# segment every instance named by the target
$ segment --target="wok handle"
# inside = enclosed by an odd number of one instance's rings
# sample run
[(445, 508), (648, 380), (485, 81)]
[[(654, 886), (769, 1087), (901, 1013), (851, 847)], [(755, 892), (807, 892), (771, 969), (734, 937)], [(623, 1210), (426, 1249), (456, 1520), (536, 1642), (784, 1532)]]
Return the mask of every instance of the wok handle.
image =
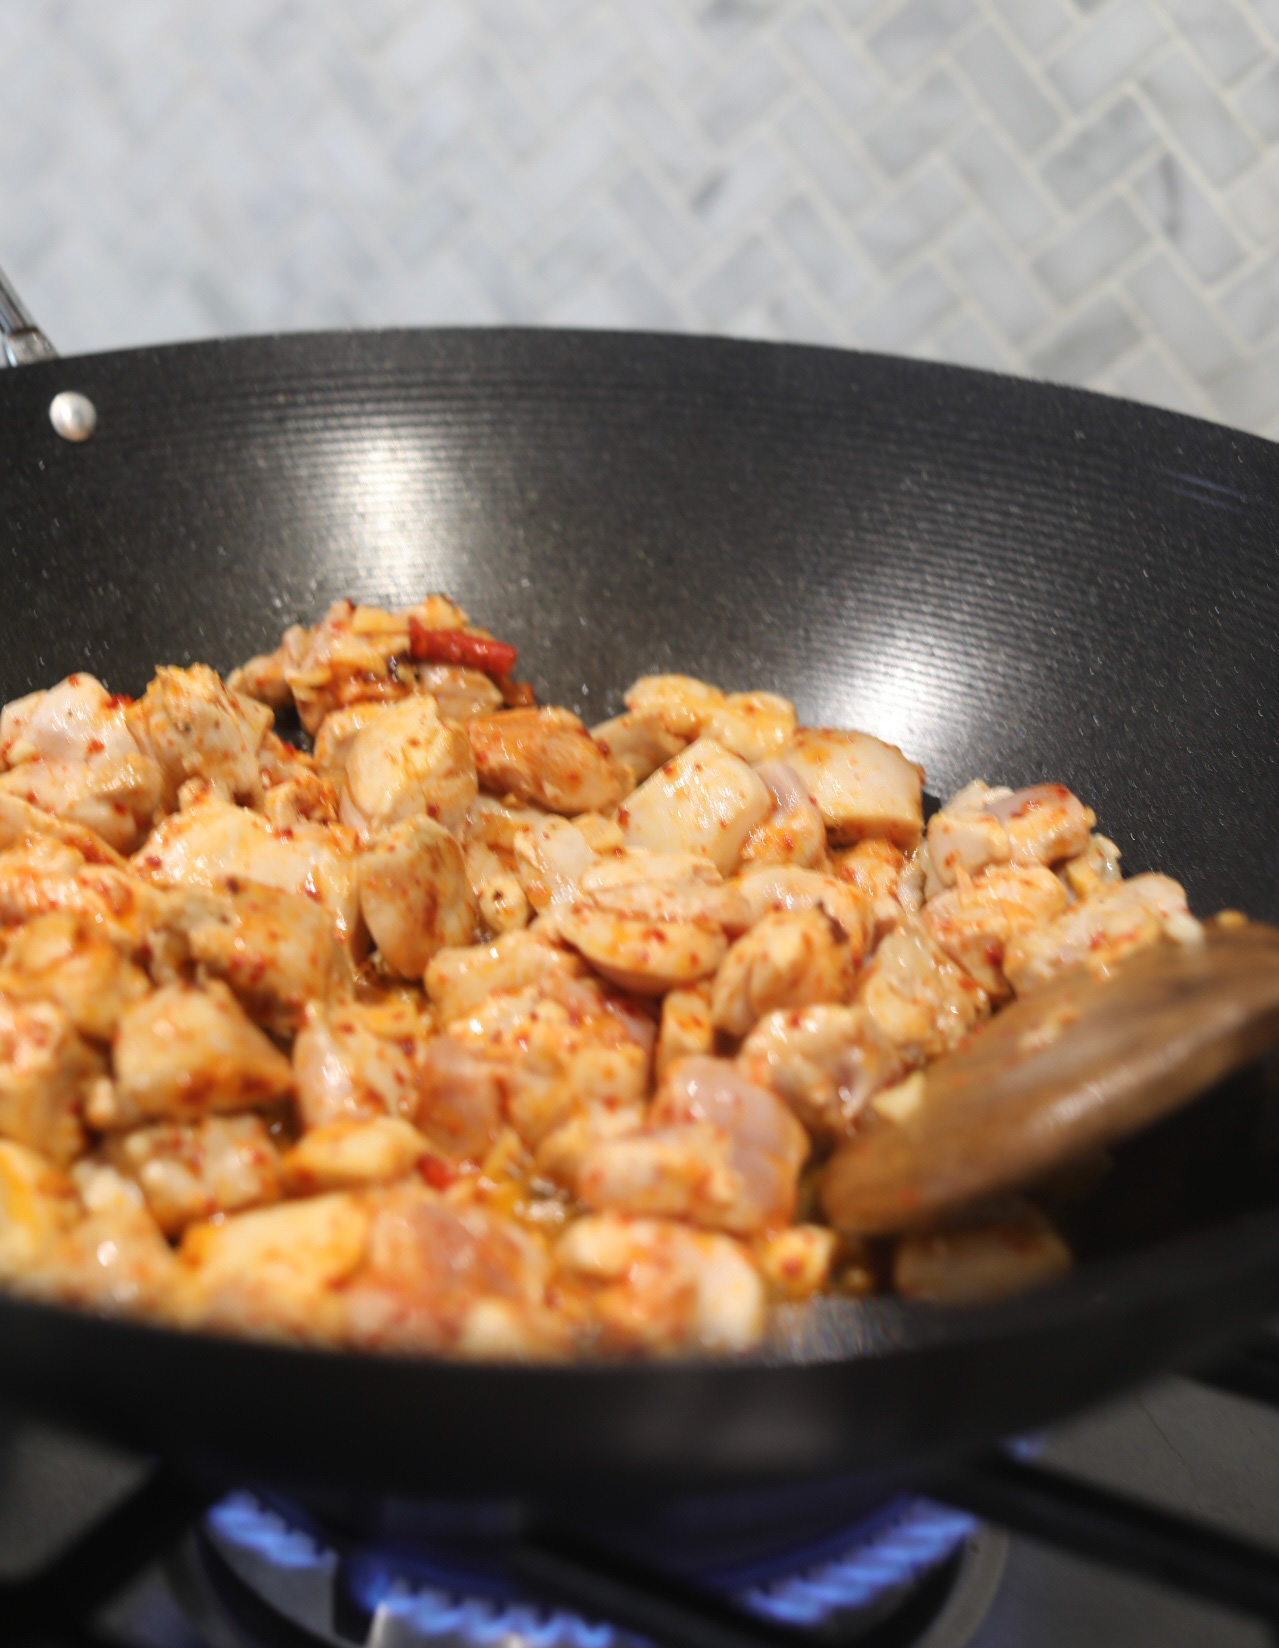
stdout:
[(19, 366), (56, 357), (57, 352), (32, 318), (0, 268), (0, 368), (7, 366)]

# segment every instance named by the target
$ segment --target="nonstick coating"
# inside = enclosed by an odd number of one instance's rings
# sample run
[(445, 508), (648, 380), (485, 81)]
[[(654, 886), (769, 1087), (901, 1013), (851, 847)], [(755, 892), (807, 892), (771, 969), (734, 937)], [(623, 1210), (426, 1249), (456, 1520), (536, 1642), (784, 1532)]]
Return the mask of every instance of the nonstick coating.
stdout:
[[(808, 721), (861, 725), (904, 746), (939, 796), (975, 774), (1000, 783), (1060, 778), (1090, 800), (1132, 870), (1155, 865), (1181, 877), (1199, 910), (1231, 905), (1279, 918), (1279, 651), (1279, 447), (1217, 427), (1073, 391), (928, 365), (830, 351), (660, 337), (472, 332), (349, 334), (246, 340), (51, 362), (0, 374), (0, 696), (7, 698), (86, 667), (120, 690), (140, 690), (157, 662), (232, 664), (342, 595), (395, 605), (440, 588), (518, 648), (541, 697), (602, 719), (635, 675), (665, 668), (788, 694)], [(1216, 1343), (1279, 1302), (1279, 1214), (1263, 1209), (1080, 1271), (1043, 1295), (980, 1311), (829, 1302), (802, 1314), (769, 1354), (745, 1363), (563, 1368), (474, 1367), (307, 1352), (167, 1333), (12, 1301), (0, 1304), (0, 1394), (142, 1446), (255, 1475), (414, 1491), (701, 1485), (850, 1471), (888, 1475), (1038, 1423)], [(87, 392), (98, 409), (97, 433), (77, 447), (54, 435), (46, 407), (61, 388)]]

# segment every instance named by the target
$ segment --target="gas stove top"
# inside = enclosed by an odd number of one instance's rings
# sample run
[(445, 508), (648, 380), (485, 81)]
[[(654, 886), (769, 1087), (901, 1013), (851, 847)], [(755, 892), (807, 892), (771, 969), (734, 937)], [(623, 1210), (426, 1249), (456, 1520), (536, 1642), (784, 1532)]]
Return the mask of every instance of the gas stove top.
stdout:
[[(727, 1647), (757, 1643), (866, 1643), (872, 1648), (1078, 1648), (1179, 1648), (1208, 1643), (1230, 1648), (1273, 1642), (1257, 1612), (1277, 1617), (1264, 1574), (1213, 1531), (1279, 1548), (1279, 1410), (1187, 1380), (1171, 1379), (947, 1481), (946, 1497), (904, 1496), (885, 1505), (850, 1502), (843, 1526), (831, 1502), (781, 1501), (775, 1514), (750, 1505), (713, 1527), (696, 1504), (548, 1524), (523, 1506), (495, 1505), (388, 1507), (370, 1521), (333, 1504), (302, 1506), (250, 1488), (202, 1495), (149, 1472), (147, 1465), (18, 1418), (0, 1417), (0, 1580), (15, 1581), (85, 1535), (100, 1548), (65, 1584), (94, 1587), (109, 1599), (87, 1624), (34, 1618), (2, 1628), (0, 1640), (42, 1648), (301, 1648), (305, 1644), (456, 1648), (620, 1648), (637, 1639)], [(1184, 1593), (1184, 1585), (1251, 1605), (1225, 1608)], [(1162, 1508), (1171, 1519), (1148, 1518), (1138, 1506)], [(114, 1596), (115, 1581), (131, 1570), (136, 1578)], [(1187, 1547), (1183, 1518), (1200, 1530)]]

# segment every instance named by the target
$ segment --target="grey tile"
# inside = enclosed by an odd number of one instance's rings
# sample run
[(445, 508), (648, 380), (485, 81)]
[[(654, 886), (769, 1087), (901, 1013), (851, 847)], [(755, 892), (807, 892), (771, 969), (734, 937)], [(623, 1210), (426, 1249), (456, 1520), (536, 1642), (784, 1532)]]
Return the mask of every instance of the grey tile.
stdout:
[(758, 300), (784, 271), (779, 257), (762, 237), (755, 235), (747, 240), (697, 283), (690, 296), (700, 315), (713, 326), (727, 325), (749, 305)]
[(915, 69), (944, 46), (971, 21), (973, 14), (972, 0), (906, 0), (886, 22), (870, 36), (870, 49), (892, 76), (901, 77)]
[(452, 60), (471, 36), (471, 21), (465, 8), (454, 0), (435, 0), (432, 5), (419, 11), (412, 19), (396, 30), (391, 45), (380, 56), (380, 66), (390, 81), (411, 96), (422, 96), (430, 84)]
[(849, 307), (865, 288), (867, 278), (858, 253), (834, 232), (823, 213), (805, 196), (796, 195), (786, 202), (774, 216), (775, 237), (779, 244), (784, 245), (819, 292), (836, 308)]
[(1279, 0), (1250, 0), (1249, 8), (1253, 22), (1260, 27), (1265, 29), (1275, 41), (1279, 43)]
[(880, 92), (879, 77), (863, 57), (851, 30), (837, 28), (815, 2), (796, 12), (783, 26), (782, 37), (793, 56), (811, 80), (822, 88), (841, 119), (852, 122), (879, 100)]
[(1009, 28), (1016, 34), (1028, 51), (1038, 56), (1062, 36), (1075, 20), (1075, 13), (1065, 0), (994, 0), (996, 8)]
[(1279, 344), (1274, 344), (1262, 353), (1230, 367), (1211, 381), (1208, 388), (1217, 409), (1226, 420), (1240, 427), (1249, 428), (1268, 423), (1279, 411)]
[(614, 100), (614, 110), (631, 135), (642, 144), (647, 154), (677, 183), (687, 183), (704, 174), (710, 159), (710, 152), (698, 133), (642, 80), (636, 79), (621, 90)]
[(964, 208), (962, 195), (937, 163), (933, 163), (907, 186), (896, 192), (860, 225), (857, 237), (872, 261), (882, 270), (888, 270), (934, 241), (940, 232)]
[(905, 350), (931, 327), (937, 325), (957, 304), (957, 296), (952, 287), (932, 264), (924, 264), (903, 280), (895, 283), (890, 293), (855, 321), (853, 341), (858, 347), (887, 352)]
[(1161, 251), (1126, 277), (1125, 285), (1143, 319), (1194, 377), (1202, 379), (1225, 370), (1236, 359), (1236, 352), (1224, 329), (1175, 267), (1169, 254)]
[(984, 126), (979, 126), (960, 139), (949, 151), (952, 164), (991, 216), (1015, 244), (1023, 245), (1033, 240), (1052, 224), (1054, 217), (1052, 210), (1026, 171), (1009, 152), (1003, 139)]
[(611, 257), (615, 258), (624, 243), (612, 211), (603, 203), (595, 202), (586, 206), (569, 228), (532, 261), (531, 271), (545, 297), (553, 303), (565, 297), (575, 288), (582, 285)]
[(947, 71), (938, 68), (913, 92), (863, 133), (863, 142), (888, 174), (895, 177), (906, 170), (926, 152), (934, 148), (969, 112), (969, 98)]
[(1032, 281), (1007, 253), (982, 222), (971, 221), (962, 225), (948, 240), (945, 248), (948, 261), (960, 278), (959, 283), (979, 305), (1005, 337), (1019, 343), (1047, 320), (1048, 308)]
[(1279, 143), (1279, 62), (1273, 62), (1263, 74), (1238, 95), (1238, 103), (1255, 127), (1265, 143), (1272, 145)]
[(1168, 53), (1142, 76), (1142, 86), (1179, 143), (1213, 182), (1221, 185), (1231, 180), (1256, 157), (1257, 149), (1186, 51), (1180, 48)]
[(533, 115), (525, 98), (516, 91), (507, 76), (488, 52), (475, 51), (466, 53), (450, 74), (455, 87), (463, 91), (469, 100), (473, 113), (481, 116), (509, 150), (518, 155), (526, 154), (535, 146), (541, 135), (541, 124)]
[(1233, 286), (1221, 301), (1222, 308), (1233, 325), (1253, 345), (1261, 344), (1279, 325), (1279, 262), (1272, 258), (1267, 260)]
[(1060, 51), (1047, 67), (1048, 77), (1071, 106), (1080, 112), (1124, 80), (1166, 39), (1167, 27), (1147, 0), (1113, 0), (1092, 18), (1082, 33)]
[(1057, 382), (1087, 386), (1137, 344), (1142, 333), (1131, 315), (1112, 295), (1100, 298), (1061, 326), (1052, 338), (1032, 353), (1029, 364), (1036, 375)]
[(514, 324), (533, 324), (542, 312), (541, 296), (528, 275), (516, 270), (509, 259), (482, 234), (472, 233), (463, 240), (458, 249), (459, 264), (492, 307), (497, 319)]
[(709, 43), (718, 50), (731, 50), (783, 8), (779, 0), (713, 0), (699, 12), (698, 21), (701, 30)]
[(1043, 165), (1043, 178), (1065, 207), (1076, 208), (1103, 185), (1116, 181), (1133, 161), (1158, 141), (1158, 134), (1142, 106), (1126, 92), (1101, 113), (1079, 128)]
[(444, 85), (436, 96), (426, 101), (390, 152), (390, 161), (396, 172), (407, 184), (428, 173), (433, 173), (441, 159), (465, 128), (470, 113), (469, 104), (460, 89)]
[(717, 55), (699, 32), (689, 28), (681, 8), (663, 5), (613, 6), (593, 0), (595, 9), (610, 12), (619, 26), (624, 18), (628, 34), (633, 37), (630, 50), (643, 66), (647, 75), (669, 95), (687, 105), (695, 89), (703, 85), (717, 63)]
[(931, 357), (946, 363), (998, 372), (1007, 372), (1014, 364), (1007, 350), (975, 316), (967, 314), (940, 330), (928, 352)]
[(1215, 282), (1230, 272), (1244, 256), (1244, 248), (1227, 222), (1180, 156), (1169, 150), (1135, 181), (1134, 192), (1159, 227), (1193, 271), (1205, 282)]
[(518, 243), (533, 240), (541, 224), (542, 216), (540, 208), (523, 184), (523, 175), (502, 162), (493, 144), (478, 135), (463, 145), (451, 161), (445, 177), (460, 199), (465, 199), (490, 222), (500, 223), (505, 236)]
[(646, 330), (676, 331), (681, 329), (682, 318), (666, 292), (648, 274), (638, 261), (631, 261), (613, 274), (610, 285), (624, 314), (625, 326)]
[(585, 287), (576, 289), (546, 309), (545, 318), (550, 324), (561, 327), (610, 330), (623, 330), (627, 323), (627, 312), (624, 299), (609, 281), (601, 277)]
[(1249, 237), (1254, 245), (1273, 256), (1273, 249), (1279, 242), (1279, 151), (1271, 150), (1263, 158), (1260, 164), (1243, 174), (1222, 196), (1234, 221)]
[(797, 102), (780, 119), (778, 129), (805, 170), (836, 211), (851, 216), (870, 199), (874, 192), (872, 183), (845, 140), (820, 110), (809, 102)]
[(636, 169), (625, 174), (614, 187), (613, 199), (642, 237), (646, 246), (670, 275), (677, 275), (688, 265), (696, 251), (698, 232), (686, 214), (673, 209), (662, 194), (644, 174)]
[(415, 267), (435, 257), (469, 216), (469, 206), (442, 183), (432, 183), (404, 204), (400, 214), (389, 230), (388, 238), (402, 264), (407, 267)]
[(1166, 409), (1202, 417), (1211, 413), (1211, 405), (1205, 393), (1185, 380), (1154, 343), (1147, 343), (1116, 372), (1114, 379), (1114, 389), (1127, 398)]
[(533, 202), (544, 212), (549, 213), (577, 199), (586, 188), (605, 180), (618, 147), (610, 122), (605, 111), (596, 106), (588, 106), (581, 115), (568, 123), (556, 123), (553, 136), (543, 144), (523, 174), (523, 185)]
[(1162, 0), (1163, 5), (1172, 17), (1180, 32), (1215, 77), (1224, 84), (1232, 83), (1254, 66), (1266, 48), (1240, 7), (1232, 0)]
[(796, 286), (784, 285), (761, 302), (752, 306), (733, 325), (733, 335), (759, 338), (774, 341), (804, 344), (827, 345), (834, 341), (830, 325), (804, 293)]
[(1061, 119), (1052, 102), (1034, 81), (994, 27), (987, 25), (965, 39), (955, 58), (982, 98), (986, 107), (1002, 125), (1023, 152), (1034, 152), (1060, 128)]
[(605, 8), (597, 11), (584, 27), (556, 44), (549, 54), (543, 56), (530, 78), (534, 93), (542, 108), (553, 118), (563, 118), (579, 106), (586, 97), (601, 92), (625, 57), (628, 44), (624, 37), (621, 15)]
[(733, 139), (765, 115), (790, 82), (773, 51), (758, 42), (735, 65), (729, 72), (697, 100), (697, 116), (703, 128), (714, 142), (722, 144)]
[(714, 235), (736, 227), (749, 215), (763, 211), (790, 176), (790, 167), (769, 138), (761, 136), (748, 144), (715, 169), (690, 198), (689, 205), (693, 215), (707, 233)]
[(1149, 232), (1123, 198), (1114, 195), (1072, 226), (1034, 261), (1034, 272), (1062, 306), (1068, 305), (1102, 280), (1149, 241)]

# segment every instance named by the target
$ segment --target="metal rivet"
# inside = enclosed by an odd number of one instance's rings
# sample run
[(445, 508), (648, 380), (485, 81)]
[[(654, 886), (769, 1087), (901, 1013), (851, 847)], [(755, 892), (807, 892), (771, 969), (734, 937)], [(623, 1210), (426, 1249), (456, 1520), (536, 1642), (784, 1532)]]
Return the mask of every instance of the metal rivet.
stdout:
[(82, 442), (91, 436), (96, 426), (97, 414), (94, 404), (84, 394), (73, 391), (63, 391), (55, 396), (49, 406), (49, 417), (54, 429), (63, 439), (74, 442)]

